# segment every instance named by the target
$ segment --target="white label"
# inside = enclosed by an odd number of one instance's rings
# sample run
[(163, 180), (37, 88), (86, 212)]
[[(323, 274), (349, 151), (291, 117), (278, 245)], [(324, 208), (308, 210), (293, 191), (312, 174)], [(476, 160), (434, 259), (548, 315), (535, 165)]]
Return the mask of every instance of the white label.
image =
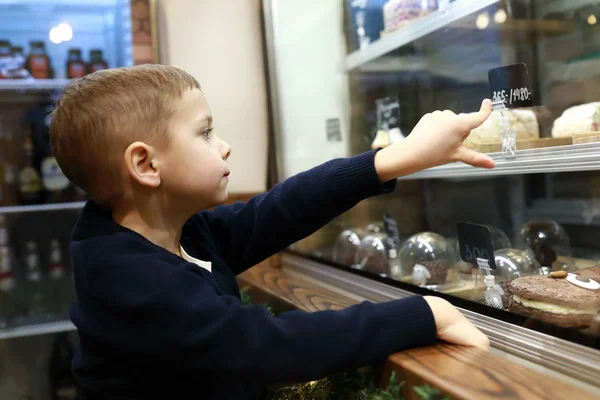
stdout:
[(28, 280), (37, 282), (41, 280), (41, 276), (40, 272), (36, 270), (31, 270), (33, 271), (29, 271), (28, 276)]
[(62, 190), (66, 189), (69, 185), (69, 180), (63, 173), (59, 166), (57, 161), (55, 157), (48, 157), (43, 160), (41, 167), (42, 176), (44, 188), (50, 191), (55, 191)]
[(7, 278), (0, 279), (0, 290), (6, 292), (14, 290), (15, 286), (15, 279), (12, 277), (5, 277)]
[(413, 268), (412, 280), (415, 285), (421, 286), (426, 284), (428, 279), (432, 278), (431, 277), (430, 271), (424, 266), (420, 264), (416, 264)]
[(49, 274), (52, 279), (58, 279), (62, 278), (65, 274), (65, 266), (61, 264), (57, 264), (50, 267)]
[(29, 269), (35, 269), (38, 267), (39, 263), (39, 258), (37, 254), (33, 253), (28, 255), (27, 256), (26, 261), (27, 259), (27, 265)]

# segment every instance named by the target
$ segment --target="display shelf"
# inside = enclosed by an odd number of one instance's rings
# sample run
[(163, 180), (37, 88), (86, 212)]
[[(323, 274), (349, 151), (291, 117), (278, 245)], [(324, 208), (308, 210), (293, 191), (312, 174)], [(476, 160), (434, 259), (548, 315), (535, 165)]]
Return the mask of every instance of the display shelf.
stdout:
[(415, 21), (404, 27), (386, 35), (376, 41), (364, 50), (358, 50), (353, 52), (346, 57), (345, 66), (347, 71), (353, 70), (378, 58), (394, 50), (411, 43), (431, 33), (441, 29), (473, 13), (499, 2), (499, 0), (458, 0), (442, 10), (436, 11)]
[(597, 6), (598, 4), (597, 0), (570, 0), (566, 1), (562, 0), (554, 0), (541, 9), (543, 15), (564, 14), (570, 11), (576, 10), (587, 7), (593, 6)]
[(74, 325), (69, 321), (58, 321), (60, 322), (55, 322), (32, 325), (12, 328), (0, 330), (0, 340), (3, 340), (31, 336), (47, 334), (71, 331), (76, 329)]
[(0, 79), (0, 91), (24, 91), (47, 90), (59, 90), (65, 87), (71, 80), (65, 79), (48, 79), (30, 80), (8, 79)]
[(587, 199), (537, 199), (526, 211), (528, 219), (551, 219), (562, 224), (600, 226), (600, 201), (596, 201)]
[[(517, 32), (520, 36), (522, 33), (539, 34), (549, 37), (573, 32), (575, 26), (572, 22), (556, 20), (519, 19), (509, 19), (502, 23), (491, 23), (485, 30), (491, 29), (501, 31), (505, 34), (512, 32)], [(476, 16), (471, 16), (463, 19), (453, 26), (457, 28), (477, 30), (476, 23)]]
[(507, 158), (501, 153), (494, 153), (488, 154), (496, 161), (496, 167), (492, 169), (485, 169), (475, 168), (462, 163), (453, 163), (421, 171), (417, 173), (400, 178), (402, 180), (444, 178), (451, 179), (482, 178), (498, 176), (540, 173), (600, 170), (600, 143), (592, 143), (588, 144), (579, 144), (517, 151), (515, 157)]
[(447, 68), (435, 61), (429, 60), (425, 57), (405, 57), (383, 56), (360, 67), (359, 70), (362, 73), (378, 74), (393, 73), (403, 73), (407, 74), (414, 73), (427, 73), (432, 77), (452, 80), (468, 84), (487, 83), (488, 79), (487, 75), (489, 70), (498, 66), (497, 63), (479, 63), (467, 73), (462, 70), (454, 70)]
[(0, 214), (21, 213), (33, 212), (52, 211), (64, 210), (79, 209), (83, 208), (86, 202), (69, 202), (65, 203), (42, 204), (38, 205), (24, 205), (14, 206), (0, 207)]

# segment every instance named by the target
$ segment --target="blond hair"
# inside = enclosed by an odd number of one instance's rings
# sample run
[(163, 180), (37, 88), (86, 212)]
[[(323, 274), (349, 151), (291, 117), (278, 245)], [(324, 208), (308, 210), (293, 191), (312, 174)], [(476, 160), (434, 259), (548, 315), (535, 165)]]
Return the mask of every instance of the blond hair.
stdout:
[(178, 68), (161, 65), (148, 64), (140, 66), (102, 70), (76, 80), (66, 86), (53, 111), (50, 128), (51, 141), (56, 158), (62, 170), (71, 181), (84, 190), (100, 203), (107, 203), (120, 194), (119, 182), (122, 157), (127, 147), (135, 141), (166, 145), (168, 141), (168, 123), (174, 111), (172, 104), (187, 91), (200, 88), (199, 83), (188, 73)]

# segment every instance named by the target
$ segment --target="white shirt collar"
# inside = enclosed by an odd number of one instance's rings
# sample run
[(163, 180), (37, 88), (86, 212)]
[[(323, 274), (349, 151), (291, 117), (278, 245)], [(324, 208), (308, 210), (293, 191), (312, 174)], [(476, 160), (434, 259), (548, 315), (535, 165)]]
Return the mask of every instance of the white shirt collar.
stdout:
[(184, 259), (187, 261), (195, 264), (202, 268), (206, 269), (207, 271), (212, 272), (212, 266), (211, 262), (200, 260), (193, 257), (188, 254), (183, 247), (183, 246), (180, 245), (180, 249), (183, 260)]

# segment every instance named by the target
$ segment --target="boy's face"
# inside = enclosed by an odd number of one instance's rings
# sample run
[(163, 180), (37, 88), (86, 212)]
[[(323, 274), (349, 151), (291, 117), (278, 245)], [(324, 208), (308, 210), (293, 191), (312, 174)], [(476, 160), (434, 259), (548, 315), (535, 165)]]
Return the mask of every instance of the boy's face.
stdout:
[(161, 172), (161, 181), (170, 197), (171, 195), (179, 205), (185, 207), (195, 207), (199, 210), (212, 207), (222, 203), (227, 199), (227, 185), (229, 180), (228, 176), (230, 172), (227, 161), (232, 149), (227, 143), (218, 138), (213, 128), (211, 112), (204, 96), (200, 90), (194, 89), (184, 93), (182, 97), (173, 105), (175, 110), (170, 122), (169, 128), (170, 140), (169, 144), (162, 152), (163, 161)]

